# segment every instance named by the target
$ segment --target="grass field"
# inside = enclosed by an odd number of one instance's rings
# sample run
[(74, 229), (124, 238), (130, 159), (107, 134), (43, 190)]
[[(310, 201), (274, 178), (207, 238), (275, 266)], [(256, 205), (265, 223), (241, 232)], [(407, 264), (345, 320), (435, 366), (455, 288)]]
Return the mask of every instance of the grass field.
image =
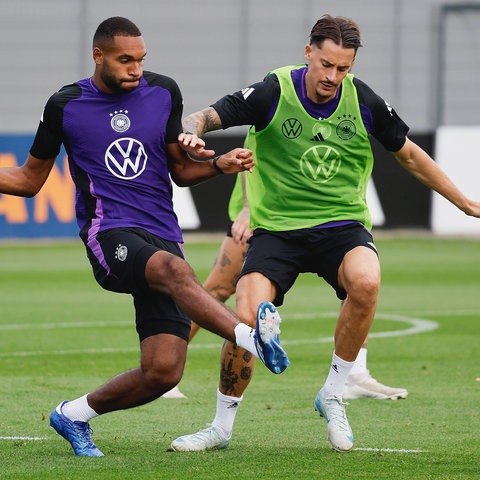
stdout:
[[(202, 331), (191, 346), (181, 388), (188, 400), (161, 399), (140, 408), (109, 414), (93, 420), (94, 440), (106, 456), (102, 458), (75, 457), (69, 444), (48, 427), (49, 412), (62, 400), (77, 397), (96, 387), (114, 374), (137, 365), (139, 356), (130, 297), (102, 291), (93, 279), (80, 243), (0, 245), (0, 479), (297, 479), (480, 479), (480, 239), (445, 239), (378, 236), (377, 243), (383, 267), (383, 283), (369, 347), (369, 368), (381, 382), (409, 388), (408, 399), (400, 401), (355, 400), (346, 408), (355, 436), (355, 451), (342, 455), (329, 449), (324, 421), (315, 414), (312, 402), (326, 375), (332, 351), (332, 339), (338, 302), (329, 287), (312, 275), (302, 275), (282, 306), (282, 340), (293, 365), (278, 377), (259, 365), (239, 411), (230, 448), (223, 451), (185, 454), (166, 452), (172, 438), (201, 429), (214, 417), (221, 339)], [(201, 279), (206, 277), (221, 239), (217, 242), (188, 243), (186, 255)]]

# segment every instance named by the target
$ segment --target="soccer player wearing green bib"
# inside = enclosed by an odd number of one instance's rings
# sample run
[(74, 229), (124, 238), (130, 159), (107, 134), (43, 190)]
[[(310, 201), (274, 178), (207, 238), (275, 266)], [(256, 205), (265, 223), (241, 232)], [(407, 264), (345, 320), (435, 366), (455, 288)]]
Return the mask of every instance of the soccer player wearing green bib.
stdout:
[[(391, 107), (367, 85), (351, 73), (357, 51), (361, 44), (359, 26), (349, 18), (324, 15), (313, 26), (305, 52), (306, 64), (284, 67), (274, 70), (262, 81), (222, 98), (209, 107), (186, 117), (182, 122), (184, 131), (179, 137), (179, 144), (191, 155), (205, 146), (201, 138), (206, 132), (241, 125), (251, 125), (246, 145), (254, 152), (255, 166), (252, 174), (247, 174), (247, 196), (250, 206), (250, 223), (254, 231), (236, 290), (236, 309), (241, 320), (254, 326), (256, 305), (267, 299), (278, 307), (300, 273), (308, 272), (316, 274), (330, 284), (342, 303), (334, 334), (334, 350), (328, 374), (313, 402), (315, 409), (327, 422), (327, 435), (333, 449), (343, 452), (353, 449), (353, 434), (346, 416), (343, 398), (345, 384), (374, 319), (381, 277), (379, 260), (371, 232), (371, 219), (366, 200), (366, 191), (374, 161), (369, 139), (370, 134), (393, 154), (402, 166), (420, 181), (446, 198), (467, 215), (480, 217), (480, 204), (464, 196), (427, 153), (407, 137), (408, 127)], [(236, 411), (253, 373), (253, 357), (240, 348), (227, 349), (222, 350), (220, 381), (215, 419), (207, 429), (177, 438), (170, 447), (176, 451), (196, 451), (225, 448), (229, 445)], [(242, 378), (235, 378), (228, 366), (233, 361), (243, 363)], [(312, 308), (320, 307), (313, 298)]]

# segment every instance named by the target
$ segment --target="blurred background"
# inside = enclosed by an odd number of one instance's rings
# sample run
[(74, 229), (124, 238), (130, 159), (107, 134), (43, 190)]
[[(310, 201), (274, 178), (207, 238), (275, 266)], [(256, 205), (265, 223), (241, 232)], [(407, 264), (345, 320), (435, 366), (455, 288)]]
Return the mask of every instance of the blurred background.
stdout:
[[(303, 54), (312, 25), (324, 13), (349, 16), (360, 24), (363, 47), (359, 50), (353, 72), (390, 103), (411, 128), (410, 136), (435, 158), (466, 194), (480, 199), (475, 179), (480, 178), (480, 160), (476, 144), (480, 136), (480, 3), (438, 0), (345, 0), (341, 1), (285, 0), (139, 0), (135, 1), (112, 0), (0, 0), (0, 51), (2, 62), (0, 81), (0, 166), (22, 164), (27, 154), (44, 105), (48, 97), (62, 86), (88, 76), (93, 72), (91, 40), (97, 25), (107, 17), (118, 15), (129, 17), (140, 27), (147, 45), (146, 69), (169, 75), (177, 81), (183, 93), (185, 114), (205, 107), (222, 96), (262, 79), (267, 72), (279, 66), (304, 62)], [(404, 172), (391, 155), (373, 142), (376, 162), (369, 198), (376, 228), (392, 229), (405, 228), (425, 229), (440, 234), (480, 234), (478, 221), (466, 218)], [(51, 184), (34, 199), (28, 200), (0, 196), (0, 238), (76, 236), (73, 208), (73, 193), (63, 159), (59, 157)], [(234, 178), (223, 177), (193, 188), (176, 190), (175, 195), (180, 220), (185, 230), (218, 231), (228, 226), (226, 207)], [(239, 128), (208, 135), (209, 145), (219, 153), (242, 143), (246, 129)]]

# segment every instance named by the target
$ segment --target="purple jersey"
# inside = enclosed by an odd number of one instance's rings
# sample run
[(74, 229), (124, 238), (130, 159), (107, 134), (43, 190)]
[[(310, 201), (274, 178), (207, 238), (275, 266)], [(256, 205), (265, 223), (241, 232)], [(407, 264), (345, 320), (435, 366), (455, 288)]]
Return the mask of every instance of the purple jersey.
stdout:
[(166, 148), (168, 143), (175, 143), (180, 132), (183, 103), (179, 88), (172, 78), (145, 71), (139, 86), (130, 92), (122, 94), (108, 94), (99, 90), (89, 78), (64, 87), (50, 98), (46, 106), (30, 154), (41, 159), (49, 159), (58, 155), (62, 142), (68, 155), (71, 175), (76, 186), (76, 216), (82, 239), (86, 242), (102, 230), (123, 227), (139, 227), (170, 241), (182, 242), (182, 234), (173, 208), (171, 180), (169, 174)]

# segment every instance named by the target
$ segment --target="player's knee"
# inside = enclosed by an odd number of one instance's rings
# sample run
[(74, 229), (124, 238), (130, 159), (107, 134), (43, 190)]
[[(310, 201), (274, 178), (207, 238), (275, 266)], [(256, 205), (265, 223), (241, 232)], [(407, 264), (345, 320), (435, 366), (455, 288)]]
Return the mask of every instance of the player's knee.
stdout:
[(160, 394), (167, 390), (169, 390), (176, 386), (181, 380), (183, 372), (183, 365), (179, 363), (171, 364), (163, 362), (161, 364), (153, 365), (143, 369), (144, 379), (147, 386), (150, 391)]
[(143, 378), (145, 383), (152, 392), (164, 390), (164, 387), (172, 388), (179, 383), (182, 377), (185, 361), (172, 355), (167, 357), (163, 356), (152, 362), (142, 365)]
[(347, 292), (349, 297), (353, 300), (355, 300), (359, 303), (370, 303), (376, 299), (378, 295), (380, 284), (379, 280), (376, 276), (372, 275), (361, 275), (351, 281), (348, 288)]
[(185, 260), (167, 252), (159, 251), (152, 256), (147, 263), (145, 274), (148, 283), (150, 287), (161, 291), (170, 295), (178, 290), (178, 288), (185, 288), (188, 281), (195, 281), (195, 276), (192, 269)]

